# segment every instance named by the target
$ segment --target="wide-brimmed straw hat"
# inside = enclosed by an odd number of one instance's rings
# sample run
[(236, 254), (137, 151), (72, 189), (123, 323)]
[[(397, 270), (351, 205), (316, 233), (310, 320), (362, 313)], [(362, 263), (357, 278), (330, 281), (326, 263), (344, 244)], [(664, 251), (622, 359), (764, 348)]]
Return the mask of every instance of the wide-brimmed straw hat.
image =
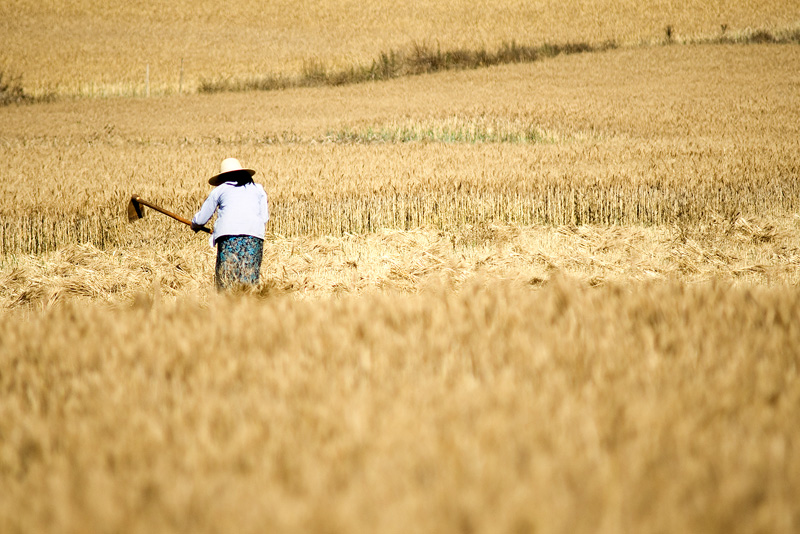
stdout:
[(220, 169), (220, 173), (212, 177), (208, 180), (209, 184), (215, 186), (219, 185), (228, 181), (237, 181), (237, 174), (242, 173), (246, 173), (252, 177), (256, 172), (255, 170), (243, 168), (237, 158), (228, 158), (222, 161)]

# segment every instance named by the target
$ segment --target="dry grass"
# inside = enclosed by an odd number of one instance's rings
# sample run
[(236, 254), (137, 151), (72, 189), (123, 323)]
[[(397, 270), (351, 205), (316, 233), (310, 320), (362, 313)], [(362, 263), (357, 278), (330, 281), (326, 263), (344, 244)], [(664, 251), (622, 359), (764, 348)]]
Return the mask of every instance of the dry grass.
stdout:
[[(334, 86), (387, 80), (400, 77), (434, 73), (440, 71), (484, 68), (502, 64), (530, 62), (563, 54), (598, 52), (616, 48), (616, 44), (610, 41), (596, 46), (585, 43), (570, 43), (562, 45), (545, 44), (540, 46), (528, 46), (515, 43), (505, 43), (496, 51), (463, 49), (445, 50), (439, 48), (435, 50), (425, 45), (417, 44), (409, 51), (397, 50), (382, 53), (368, 65), (354, 65), (338, 70), (331, 70), (321, 63), (308, 63), (301, 74), (293, 77), (284, 75), (252, 76), (247, 79), (233, 79), (205, 80), (200, 83), (199, 91), (205, 93), (228, 91), (274, 90), (292, 87), (313, 87), (327, 85)], [(758, 42), (776, 42), (771, 34), (763, 31), (758, 37)], [(800, 37), (791, 41), (800, 41)]]

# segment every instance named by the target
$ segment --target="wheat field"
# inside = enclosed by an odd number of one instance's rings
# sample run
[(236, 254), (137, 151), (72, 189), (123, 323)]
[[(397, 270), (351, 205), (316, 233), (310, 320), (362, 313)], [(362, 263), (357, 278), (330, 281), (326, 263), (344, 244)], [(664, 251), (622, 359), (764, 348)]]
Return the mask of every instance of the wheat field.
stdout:
[[(796, 45), (669, 46), (646, 51), (619, 50), (588, 56), (561, 57), (542, 63), (416, 77), (390, 82), (340, 87), (178, 98), (63, 101), (38, 108), (34, 118), (28, 106), (3, 109), (3, 124), (0, 240), (6, 253), (44, 252), (89, 239), (100, 247), (128, 245), (131, 229), (119, 214), (132, 193), (190, 215), (208, 192), (205, 177), (216, 171), (217, 162), (233, 153), (258, 170), (272, 200), (272, 232), (285, 236), (357, 233), (383, 228), (429, 227), (447, 231), (471, 224), (693, 224), (719, 217), (734, 221), (738, 215), (783, 217), (797, 212), (800, 124), (797, 86), (800, 55)], [(179, 231), (172, 222), (158, 219), (144, 225), (165, 232)]]
[[(0, 109), (0, 533), (268, 532), (605, 533), (634, 532), (796, 532), (800, 527), (800, 205), (800, 47), (796, 44), (709, 41), (714, 35), (797, 29), (800, 11), (787, 2), (501, 2), (355, 3), (335, 2), (212, 4), (195, 0), (161, 6), (144, 1), (113, 4), (16, 1), (0, 6), (0, 67), (20, 71), (25, 89), (57, 98)], [(232, 156), (255, 170), (271, 201), (260, 284), (222, 295), (213, 288), (214, 253), (205, 236), (154, 212), (131, 224), (124, 211), (132, 193), (189, 217), (200, 207), (221, 159)], [(203, 79), (243, 79), (273, 73), (290, 76), (313, 64), (346, 68), (410, 46), (493, 48), (511, 42), (619, 44), (522, 63), (337, 86), (204, 94), (196, 90)], [(150, 63), (152, 92), (145, 98), (141, 79)], [(180, 59), (186, 70), (178, 96)]]

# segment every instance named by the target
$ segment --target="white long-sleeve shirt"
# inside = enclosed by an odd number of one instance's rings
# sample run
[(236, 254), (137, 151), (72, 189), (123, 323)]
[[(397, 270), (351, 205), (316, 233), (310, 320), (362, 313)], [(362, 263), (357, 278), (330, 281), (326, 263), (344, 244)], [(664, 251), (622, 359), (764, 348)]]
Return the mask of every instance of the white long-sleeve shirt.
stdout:
[(216, 210), (218, 211), (216, 220), (210, 240), (211, 246), (215, 245), (217, 239), (224, 236), (237, 235), (248, 235), (263, 239), (265, 234), (265, 225), (269, 219), (268, 200), (266, 192), (260, 184), (252, 183), (238, 187), (235, 182), (226, 182), (216, 187), (208, 197), (198, 212), (194, 215), (192, 222), (199, 225), (204, 225), (210, 220)]

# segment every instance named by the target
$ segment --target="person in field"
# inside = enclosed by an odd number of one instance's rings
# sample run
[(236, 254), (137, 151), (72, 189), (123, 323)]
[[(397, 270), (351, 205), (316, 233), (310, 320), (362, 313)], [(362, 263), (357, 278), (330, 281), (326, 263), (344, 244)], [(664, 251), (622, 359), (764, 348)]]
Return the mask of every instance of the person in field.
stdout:
[(222, 290), (241, 285), (254, 285), (258, 284), (263, 252), (263, 241), (265, 233), (265, 225), (269, 219), (268, 200), (267, 195), (263, 187), (253, 181), (254, 170), (243, 168), (236, 158), (227, 158), (221, 162), (220, 173), (210, 178), (208, 184), (216, 186), (192, 220), (192, 228), (196, 233), (217, 212), (217, 217), (210, 240), (211, 246), (217, 246), (215, 281), (217, 289)]

